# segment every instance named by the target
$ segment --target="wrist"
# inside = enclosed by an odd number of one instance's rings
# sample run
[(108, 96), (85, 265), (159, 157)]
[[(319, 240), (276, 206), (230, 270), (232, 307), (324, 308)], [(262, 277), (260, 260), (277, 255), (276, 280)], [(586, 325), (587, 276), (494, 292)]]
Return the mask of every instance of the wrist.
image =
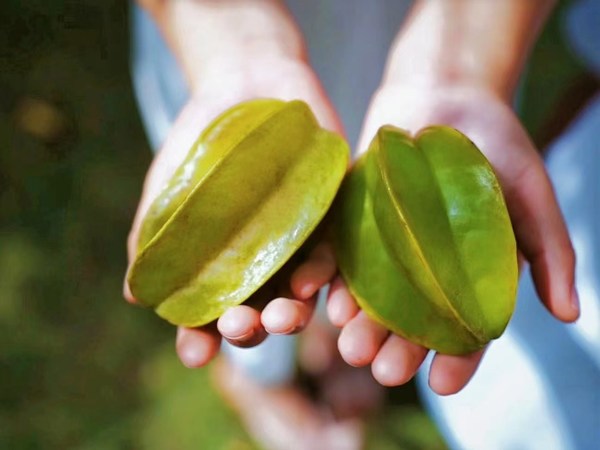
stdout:
[(439, 35), (430, 39), (424, 39), (422, 30), (418, 29), (396, 41), (390, 53), (387, 66), (382, 82), (382, 86), (399, 86), (406, 85), (420, 89), (445, 90), (463, 87), (489, 91), (507, 101), (511, 99), (522, 64), (521, 58), (517, 58), (514, 49), (500, 48), (491, 49), (488, 45), (470, 41), (465, 38), (452, 34), (446, 39), (443, 31)]
[(402, 31), (397, 37), (389, 56), (383, 84), (407, 83), (426, 87), (468, 85), (493, 92), (506, 101), (511, 101), (526, 58), (546, 17), (554, 4), (554, 0), (504, 0), (500, 2), (490, 2), (475, 0), (422, 0), (417, 4)]
[(221, 0), (217, 2), (206, 0), (162, 0), (159, 7), (154, 8), (154, 17), (167, 41), (177, 57), (193, 91), (195, 91), (199, 80), (213, 79), (216, 75), (227, 76), (229, 72), (237, 72), (259, 62), (279, 64), (280, 61), (306, 60), (303, 38), (293, 19), (278, 0), (256, 0), (249, 2), (234, 0)]

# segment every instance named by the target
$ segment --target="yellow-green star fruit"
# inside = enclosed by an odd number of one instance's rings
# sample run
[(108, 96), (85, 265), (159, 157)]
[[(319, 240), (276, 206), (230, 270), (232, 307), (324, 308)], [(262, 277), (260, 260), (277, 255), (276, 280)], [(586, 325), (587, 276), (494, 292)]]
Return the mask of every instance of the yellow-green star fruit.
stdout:
[(204, 325), (218, 318), (227, 308), (244, 302), (273, 276), (300, 247), (323, 218), (331, 205), (347, 169), (349, 150), (341, 136), (321, 128), (307, 104), (298, 100), (287, 102), (270, 99), (258, 99), (236, 105), (215, 119), (202, 133), (179, 168), (150, 207), (141, 227), (137, 255), (127, 277), (132, 295), (143, 305), (151, 307), (163, 318), (174, 324), (192, 327)]

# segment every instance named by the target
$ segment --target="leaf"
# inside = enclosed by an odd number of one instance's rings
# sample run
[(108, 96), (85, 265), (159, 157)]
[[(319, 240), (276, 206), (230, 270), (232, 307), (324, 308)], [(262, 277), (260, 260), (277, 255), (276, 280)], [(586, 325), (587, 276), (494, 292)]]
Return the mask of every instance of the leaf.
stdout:
[(150, 208), (141, 231), (139, 251), (128, 278), (133, 295), (143, 304), (154, 307), (159, 315), (176, 325), (199, 326), (218, 318), (228, 307), (242, 303), (259, 288), (287, 261), (309, 236), (327, 212), (338, 189), (347, 167), (348, 149), (342, 138), (321, 128), (307, 105), (301, 101), (255, 100), (238, 105), (217, 118), (202, 134), (177, 172)]
[(501, 190), (492, 169), (485, 158), (466, 137), (451, 128), (439, 126), (426, 128), (414, 140), (397, 128), (386, 126), (379, 130), (367, 153), (357, 164), (342, 191), (337, 222), (339, 234), (336, 245), (340, 269), (350, 289), (367, 313), (393, 331), (421, 345), (449, 354), (460, 354), (476, 350), (501, 334), (508, 322), (514, 308), (517, 280), (516, 244)]

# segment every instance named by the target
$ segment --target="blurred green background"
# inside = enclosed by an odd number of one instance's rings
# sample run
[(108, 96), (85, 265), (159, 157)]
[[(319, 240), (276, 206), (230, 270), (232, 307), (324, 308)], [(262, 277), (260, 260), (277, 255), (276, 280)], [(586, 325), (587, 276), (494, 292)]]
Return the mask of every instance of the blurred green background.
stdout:
[[(207, 370), (191, 371), (180, 366), (173, 351), (174, 329), (150, 313), (128, 305), (121, 298), (121, 286), (125, 265), (125, 240), (151, 155), (134, 101), (129, 71), (128, 3), (121, 1), (31, 1), (4, 0), (0, 5), (0, 449), (246, 449), (254, 446), (235, 418), (211, 388)], [(520, 100), (524, 122), (541, 148), (557, 135), (596, 86), (569, 53), (560, 33), (560, 12), (567, 2), (562, 2), (539, 42), (530, 65)], [(372, 421), (369, 449), (426, 449), (445, 448), (434, 427), (417, 403), (413, 386), (392, 390), (386, 411)]]

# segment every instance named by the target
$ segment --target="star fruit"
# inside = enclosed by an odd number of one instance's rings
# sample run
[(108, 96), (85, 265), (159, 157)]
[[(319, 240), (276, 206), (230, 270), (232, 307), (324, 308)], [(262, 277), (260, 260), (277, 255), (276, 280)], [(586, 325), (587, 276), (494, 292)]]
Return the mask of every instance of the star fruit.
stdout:
[(468, 138), (456, 130), (443, 126), (428, 127), (413, 138), (398, 128), (385, 126), (379, 129), (368, 150), (357, 162), (342, 186), (339, 198), (336, 202), (334, 244), (340, 271), (354, 297), (367, 314), (393, 332), (417, 344), (448, 354), (465, 354), (479, 349), (502, 334), (514, 310), (518, 275), (516, 243), (501, 188), (488, 161)]
[(346, 143), (341, 137), (320, 127), (308, 106), (302, 101), (285, 102), (271, 99), (258, 99), (236, 105), (215, 119), (202, 133), (181, 165), (149, 208), (141, 227), (137, 255), (127, 277), (132, 294), (143, 305), (154, 308), (157, 314), (172, 323), (192, 327), (204, 325), (218, 318), (227, 308), (244, 302), (271, 278), (302, 245), (324, 217), (332, 203), (347, 169), (349, 151)]

